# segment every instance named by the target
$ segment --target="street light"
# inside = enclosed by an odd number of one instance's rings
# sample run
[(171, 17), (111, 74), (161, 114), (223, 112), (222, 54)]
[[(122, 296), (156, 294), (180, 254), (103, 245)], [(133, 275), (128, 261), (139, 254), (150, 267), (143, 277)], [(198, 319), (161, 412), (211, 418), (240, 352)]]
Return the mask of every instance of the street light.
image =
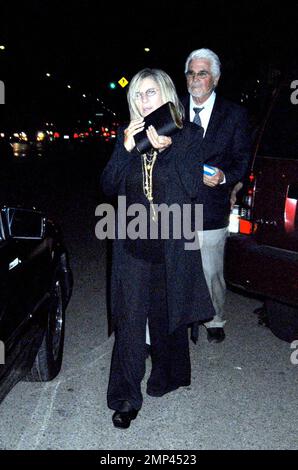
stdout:
[(47, 78), (48, 77), (51, 77), (51, 74), (50, 73), (46, 73)]
[(150, 48), (147, 47), (145, 48), (144, 49), (145, 52), (150, 52)]
[(5, 46), (4, 45), (0, 45), (0, 50), (5, 50)]

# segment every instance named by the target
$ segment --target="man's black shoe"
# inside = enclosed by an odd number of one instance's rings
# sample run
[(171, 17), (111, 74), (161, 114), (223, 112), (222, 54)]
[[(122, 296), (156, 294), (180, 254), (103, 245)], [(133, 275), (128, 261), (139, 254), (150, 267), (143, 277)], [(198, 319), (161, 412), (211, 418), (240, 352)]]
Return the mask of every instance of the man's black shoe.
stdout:
[(129, 428), (131, 421), (135, 419), (136, 418), (138, 414), (138, 410), (132, 408), (128, 401), (124, 401), (120, 411), (115, 411), (115, 412), (112, 417), (112, 420), (115, 427), (126, 429)]
[(129, 428), (131, 421), (135, 419), (137, 417), (138, 411), (139, 410), (133, 410), (128, 412), (124, 412), (116, 411), (113, 415), (112, 420), (115, 427), (126, 429)]
[(209, 342), (219, 343), (223, 341), (225, 338), (225, 336), (224, 329), (220, 327), (210, 327), (212, 328), (207, 328), (207, 338)]

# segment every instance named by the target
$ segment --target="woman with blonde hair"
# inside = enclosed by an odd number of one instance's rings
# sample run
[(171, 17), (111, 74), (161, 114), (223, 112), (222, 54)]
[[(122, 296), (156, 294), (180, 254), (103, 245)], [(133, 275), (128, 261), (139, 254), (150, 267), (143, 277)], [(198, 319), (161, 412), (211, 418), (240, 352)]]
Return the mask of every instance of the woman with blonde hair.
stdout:
[[(128, 428), (142, 406), (143, 398), (141, 390), (141, 383), (145, 373), (146, 351), (146, 325), (148, 320), (150, 335), (152, 368), (147, 384), (147, 395), (159, 397), (182, 386), (189, 386), (191, 382), (191, 370), (188, 339), (188, 324), (213, 318), (214, 313), (201, 265), (200, 250), (185, 250), (185, 243), (189, 242), (182, 233), (179, 238), (173, 236), (176, 226), (171, 229), (168, 237), (162, 237), (161, 222), (155, 209), (157, 205), (164, 204), (169, 208), (174, 204), (182, 211), (185, 204), (191, 205), (193, 198), (197, 197), (203, 184), (203, 165), (200, 159), (200, 146), (202, 139), (202, 129), (192, 123), (183, 123), (183, 127), (170, 136), (159, 135), (154, 127), (150, 126), (146, 131), (152, 149), (141, 155), (136, 148), (135, 136), (144, 130), (144, 118), (170, 100), (175, 106), (178, 118), (183, 120), (183, 107), (179, 100), (172, 80), (164, 71), (157, 69), (143, 69), (134, 76), (130, 84), (127, 96), (131, 120), (128, 126), (119, 130), (113, 153), (101, 177), (101, 183), (104, 193), (109, 196), (125, 196), (127, 208), (134, 204), (140, 204), (147, 209), (148, 223), (156, 224), (158, 238), (150, 238), (149, 229), (146, 237), (114, 239), (113, 250), (111, 292), (111, 307), (115, 338), (107, 397), (109, 407), (115, 411), (112, 419), (115, 427)], [(173, 223), (181, 223), (181, 218)]]

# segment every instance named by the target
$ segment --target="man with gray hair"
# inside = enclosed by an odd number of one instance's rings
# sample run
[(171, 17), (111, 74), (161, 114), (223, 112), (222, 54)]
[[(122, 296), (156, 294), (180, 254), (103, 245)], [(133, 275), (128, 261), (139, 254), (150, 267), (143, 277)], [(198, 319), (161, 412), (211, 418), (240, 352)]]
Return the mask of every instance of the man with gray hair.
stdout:
[(230, 209), (231, 205), (230, 199), (233, 188), (240, 188), (239, 183), (246, 173), (251, 155), (251, 141), (246, 110), (240, 106), (218, 96), (215, 91), (219, 81), (221, 72), (221, 65), (218, 57), (212, 50), (203, 48), (193, 51), (186, 60), (185, 71), (189, 96), (183, 100), (186, 118), (204, 129), (204, 138), (201, 146), (202, 158), (205, 164), (213, 168), (213, 174), (203, 174), (204, 185), (196, 203), (203, 203), (203, 231), (199, 233), (203, 269), (216, 314), (213, 320), (203, 325), (207, 328), (207, 337), (210, 342), (222, 342), (225, 337), (224, 327), (225, 323), (224, 314), (224, 307), (226, 287), (223, 274), (225, 241), (229, 234), (228, 230)]

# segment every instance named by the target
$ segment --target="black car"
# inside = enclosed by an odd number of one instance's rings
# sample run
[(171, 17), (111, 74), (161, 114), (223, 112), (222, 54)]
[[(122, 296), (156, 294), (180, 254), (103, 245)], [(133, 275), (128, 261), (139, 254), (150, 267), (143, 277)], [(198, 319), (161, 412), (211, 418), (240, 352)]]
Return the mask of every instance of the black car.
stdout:
[(0, 402), (11, 389), (19, 380), (44, 381), (52, 380), (59, 372), (61, 367), (63, 352), (65, 321), (65, 311), (71, 295), (73, 280), (68, 258), (68, 254), (63, 242), (60, 228), (42, 213), (34, 209), (1, 206), (0, 211)]

